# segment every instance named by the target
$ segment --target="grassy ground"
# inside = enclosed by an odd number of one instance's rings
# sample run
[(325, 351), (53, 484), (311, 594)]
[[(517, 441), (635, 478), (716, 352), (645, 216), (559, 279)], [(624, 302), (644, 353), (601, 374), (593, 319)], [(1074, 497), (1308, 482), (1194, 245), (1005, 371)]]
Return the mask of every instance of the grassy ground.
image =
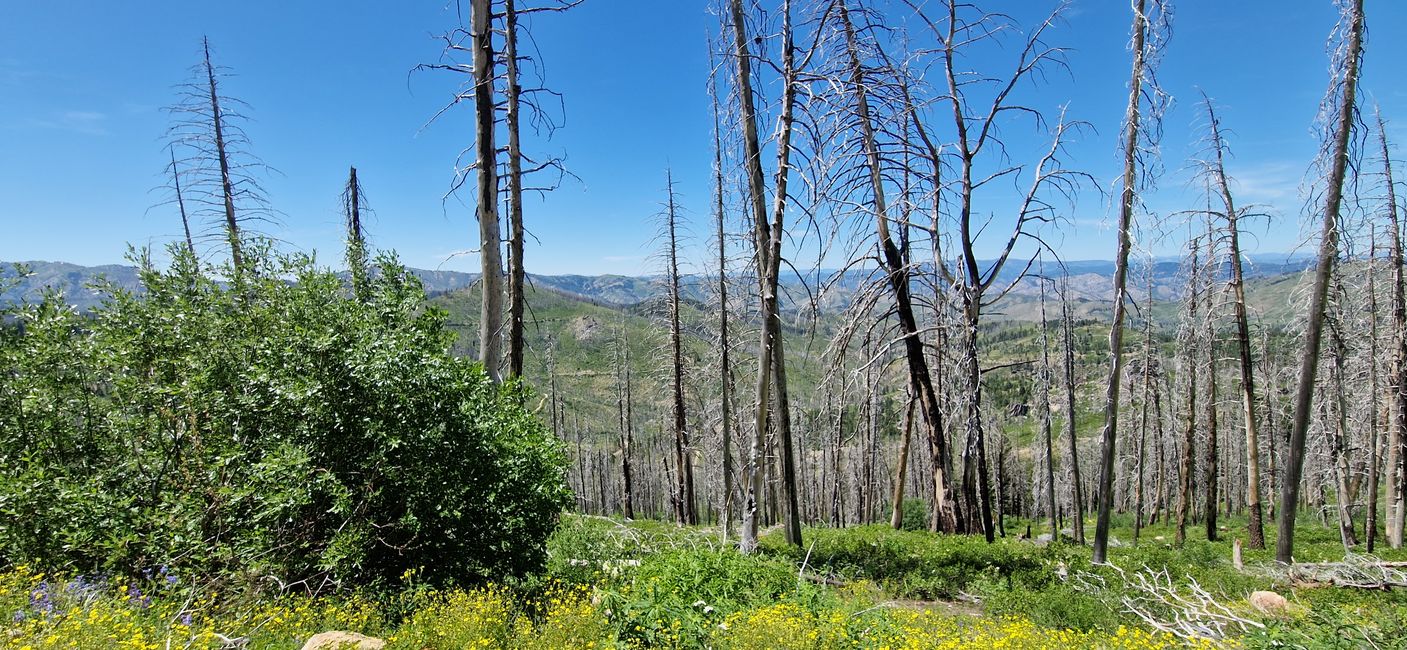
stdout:
[[(220, 648), (228, 638), (245, 638), (250, 648), (296, 648), (315, 632), (336, 628), (384, 637), (392, 648), (634, 648), (920, 648), (1401, 647), (1407, 635), (1407, 598), (1399, 592), (1294, 584), (1265, 551), (1245, 551), (1245, 569), (1231, 567), (1230, 537), (1245, 523), (1232, 520), (1222, 542), (1206, 542), (1193, 528), (1183, 549), (1169, 547), (1173, 532), (1165, 527), (1144, 528), (1141, 544), (1113, 547), (1110, 566), (1091, 566), (1086, 548), (1006, 539), (989, 545), (979, 539), (894, 531), (882, 526), (807, 530), (805, 548), (787, 547), (776, 534), (764, 535), (761, 554), (743, 557), (718, 539), (717, 530), (680, 528), (660, 523), (568, 516), (550, 543), (550, 563), (541, 576), (469, 590), (438, 590), (408, 573), (397, 593), (312, 595), (243, 589), (186, 576), (157, 575), (126, 581), (39, 575), (15, 566), (0, 575), (0, 648)], [(1336, 532), (1310, 525), (1297, 536), (1301, 561), (1343, 560)], [(1286, 613), (1271, 617), (1249, 606), (1248, 595), (1260, 589), (1275, 590), (1291, 601)], [(1206, 638), (1190, 640), (1155, 630), (1154, 621), (1205, 630)], [(1127, 518), (1116, 520), (1115, 538), (1132, 540)], [(1403, 551), (1383, 551), (1382, 559), (1407, 560)]]

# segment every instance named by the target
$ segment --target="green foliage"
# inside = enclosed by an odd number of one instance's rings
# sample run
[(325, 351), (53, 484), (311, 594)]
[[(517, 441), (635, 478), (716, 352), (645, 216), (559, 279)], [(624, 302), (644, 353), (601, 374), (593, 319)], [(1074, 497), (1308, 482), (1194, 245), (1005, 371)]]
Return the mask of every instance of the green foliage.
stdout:
[(442, 583), (524, 574), (543, 566), (545, 541), (568, 499), (560, 444), (523, 406), (528, 396), (520, 386), (495, 386), (477, 365), (450, 355), (444, 312), (427, 307), (420, 284), (390, 257), (382, 258), (363, 301), (349, 299), (338, 275), (316, 269), (311, 259), (249, 250), (247, 271), (220, 279), (177, 251), (172, 268), (163, 271), (140, 259), (143, 293), (112, 289), (91, 318), (82, 317), (53, 295), (17, 310), (15, 331), (0, 343), (0, 556), (13, 563), (128, 574), (159, 565), (189, 573), (386, 583), (420, 566), (427, 582)]
[(728, 614), (785, 601), (811, 611), (836, 601), (822, 589), (798, 578), (794, 565), (781, 559), (748, 557), (731, 550), (692, 550), (670, 550), (646, 557), (635, 569), (617, 583), (619, 587), (603, 587), (602, 606), (610, 612), (622, 640), (634, 640), (650, 647), (661, 646), (672, 647), (687, 639), (704, 639)]
[(902, 505), (901, 528), (905, 531), (928, 531), (930, 523), (931, 507), (927, 501), (922, 499), (905, 498)]
[(925, 533), (896, 531), (889, 527), (877, 525), (844, 529), (807, 529), (805, 549), (787, 546), (774, 536), (763, 538), (768, 552), (799, 562), (805, 561), (810, 570), (850, 578), (861, 578), (875, 581), (896, 597), (922, 599), (952, 598), (980, 580), (997, 580), (1006, 584), (1039, 580), (1046, 565), (1041, 549), (1014, 541), (1002, 540), (989, 544), (980, 537), (934, 535)]

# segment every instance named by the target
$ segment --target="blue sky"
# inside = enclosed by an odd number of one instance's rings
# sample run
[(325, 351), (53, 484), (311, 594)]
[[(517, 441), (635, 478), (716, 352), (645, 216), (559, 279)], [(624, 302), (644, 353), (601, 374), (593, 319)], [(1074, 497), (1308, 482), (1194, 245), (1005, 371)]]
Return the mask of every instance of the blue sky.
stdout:
[[(432, 35), (453, 27), (456, 13), (443, 2), (302, 2), (251, 0), (237, 4), (196, 2), (0, 2), (0, 260), (37, 259), (93, 264), (121, 262), (128, 243), (163, 245), (181, 232), (175, 209), (158, 206), (166, 155), (162, 142), (175, 90), (198, 60), (200, 36), (209, 35), (218, 62), (234, 71), (224, 89), (250, 104), (252, 151), (279, 172), (262, 181), (283, 222), (270, 233), (333, 264), (340, 255), (339, 192), (349, 165), (357, 166), (376, 216), (369, 223), (375, 246), (396, 249), (412, 267), (474, 270), (476, 257), (454, 253), (471, 249), (477, 232), (470, 205), (443, 199), (458, 151), (472, 144), (472, 115), (459, 109), (424, 127), (461, 81), (446, 73), (409, 73), (417, 63), (436, 61), (440, 47)], [(671, 166), (691, 217), (708, 220), (711, 161), (705, 35), (716, 23), (705, 0), (589, 0), (570, 14), (539, 16), (531, 22), (551, 86), (565, 95), (567, 123), (549, 142), (534, 142), (533, 150), (562, 154), (578, 177), (544, 200), (530, 199), (528, 269), (538, 274), (650, 272), (650, 242), (667, 166)], [(1300, 239), (1298, 188), (1318, 146), (1311, 128), (1328, 77), (1323, 41), (1336, 17), (1329, 0), (1183, 0), (1176, 3), (1175, 29), (1160, 75), (1177, 102), (1166, 118), (1162, 158), (1169, 173), (1148, 203), (1162, 213), (1196, 206), (1196, 192), (1186, 189), (1186, 159), (1197, 151), (1200, 87), (1218, 102), (1236, 154), (1229, 165), (1243, 203), (1263, 203), (1282, 218), (1254, 238), (1261, 252), (1291, 250)], [(1128, 7), (1122, 0), (1078, 0), (1051, 41), (1068, 47), (1073, 79), (1058, 74), (1036, 90), (1037, 101), (1050, 108), (1068, 102), (1070, 115), (1095, 126), (1072, 147), (1073, 162), (1107, 185), (1117, 174), (1117, 136), (1126, 96)], [(1407, 59), (1407, 2), (1368, 0), (1369, 39), (1364, 90), (1382, 106), (1397, 140), (1407, 140), (1407, 87), (1400, 64)], [(1114, 242), (1108, 207), (1091, 191), (1055, 242), (1067, 259), (1111, 258)], [(1035, 3), (991, 2), (1024, 12)]]

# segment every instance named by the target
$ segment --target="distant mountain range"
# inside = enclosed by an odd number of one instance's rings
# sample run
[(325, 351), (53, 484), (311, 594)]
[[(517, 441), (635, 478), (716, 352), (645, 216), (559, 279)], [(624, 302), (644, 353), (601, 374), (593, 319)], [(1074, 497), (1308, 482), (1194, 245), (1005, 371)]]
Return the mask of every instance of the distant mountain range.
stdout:
[[(135, 290), (141, 288), (136, 267), (125, 265), (83, 266), (64, 262), (26, 261), (30, 274), (13, 289), (0, 295), (0, 304), (37, 299), (46, 288), (59, 291), (78, 309), (88, 309), (99, 304), (102, 295), (92, 287), (100, 278), (124, 289)], [(534, 286), (592, 302), (612, 306), (636, 305), (662, 295), (664, 287), (662, 276), (578, 275), (529, 275)], [(808, 301), (822, 285), (825, 293), (817, 297), (822, 308), (844, 307), (866, 282), (880, 279), (876, 269), (858, 269), (837, 277), (833, 270), (808, 273), (807, 283), (792, 274), (783, 278), (784, 300), (794, 306)], [(1103, 260), (1065, 261), (1073, 299), (1104, 302), (1112, 299), (1113, 262)], [(1306, 256), (1287, 256), (1281, 253), (1247, 256), (1247, 273), (1254, 278), (1267, 278), (1298, 272), (1311, 267), (1314, 259)], [(1179, 296), (1186, 279), (1180, 260), (1155, 260), (1150, 270), (1154, 299), (1169, 300)], [(453, 292), (472, 286), (478, 279), (477, 273), (413, 269), (431, 295)], [(684, 298), (704, 302), (712, 295), (715, 279), (704, 274), (684, 277)], [(1136, 265), (1129, 276), (1133, 295), (1142, 298), (1149, 283), (1143, 265)], [(1029, 277), (1010, 292), (1015, 297), (1039, 296), (1040, 283)], [(1017, 278), (1025, 266), (1013, 262), (1004, 269), (997, 284), (1004, 288)], [(1045, 273), (1054, 276), (1060, 272), (1049, 265)], [(4, 274), (9, 274), (9, 263), (4, 263)]]

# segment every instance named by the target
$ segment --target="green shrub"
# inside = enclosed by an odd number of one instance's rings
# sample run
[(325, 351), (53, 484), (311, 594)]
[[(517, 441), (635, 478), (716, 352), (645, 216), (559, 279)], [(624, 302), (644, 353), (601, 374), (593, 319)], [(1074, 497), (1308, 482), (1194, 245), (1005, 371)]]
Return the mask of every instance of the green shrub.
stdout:
[(674, 647), (686, 642), (702, 640), (731, 613), (782, 602), (795, 604), (808, 611), (835, 604), (834, 597), (819, 587), (798, 578), (795, 565), (781, 559), (742, 555), (734, 550), (669, 550), (644, 558), (638, 566), (603, 590), (602, 606), (609, 611), (623, 641), (637, 641), (649, 647)]
[(903, 531), (928, 531), (930, 524), (930, 507), (928, 501), (920, 499), (906, 498), (902, 504), (901, 527)]
[(528, 573), (543, 566), (544, 544), (568, 498), (560, 443), (522, 406), (528, 397), (519, 386), (493, 384), (478, 365), (451, 356), (444, 313), (426, 306), (420, 283), (390, 258), (382, 258), (363, 301), (349, 299), (342, 279), (304, 257), (282, 257), (251, 249), (242, 274), (202, 267), (181, 253), (166, 272), (141, 259), (142, 293), (107, 288), (107, 301), (90, 317), (80, 316), (53, 295), (16, 311), (17, 332), (0, 341), (0, 557), (11, 563), (130, 574), (155, 566), (170, 566), (184, 573), (298, 580), (388, 583), (421, 566), (425, 581), (443, 583)]

